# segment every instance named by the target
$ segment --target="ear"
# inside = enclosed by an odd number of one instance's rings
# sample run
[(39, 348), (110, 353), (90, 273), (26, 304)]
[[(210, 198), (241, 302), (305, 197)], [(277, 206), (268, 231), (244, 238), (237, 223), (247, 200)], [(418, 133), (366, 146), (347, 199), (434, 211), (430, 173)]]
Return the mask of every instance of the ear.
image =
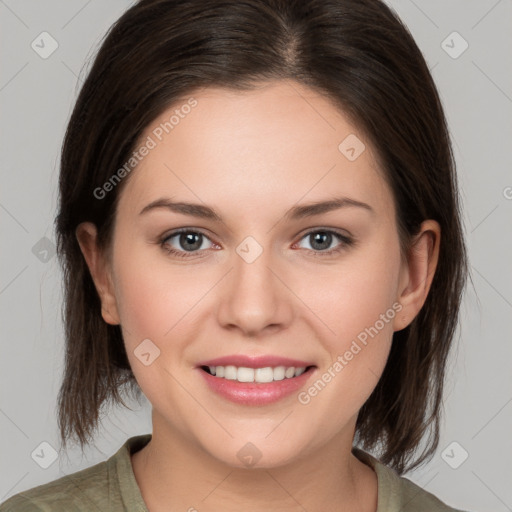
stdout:
[(85, 259), (101, 301), (101, 310), (102, 316), (105, 322), (112, 325), (120, 324), (120, 322), (110, 266), (104, 253), (98, 246), (97, 241), (97, 230), (95, 225), (90, 222), (84, 222), (77, 227), (75, 232), (80, 248)]
[(395, 317), (394, 322), (394, 331), (398, 331), (408, 326), (420, 311), (427, 298), (437, 266), (439, 254), (441, 231), (439, 224), (433, 220), (426, 220), (421, 224), (419, 233), (414, 238), (407, 256), (407, 261), (403, 263), (400, 274), (397, 300), (403, 307)]

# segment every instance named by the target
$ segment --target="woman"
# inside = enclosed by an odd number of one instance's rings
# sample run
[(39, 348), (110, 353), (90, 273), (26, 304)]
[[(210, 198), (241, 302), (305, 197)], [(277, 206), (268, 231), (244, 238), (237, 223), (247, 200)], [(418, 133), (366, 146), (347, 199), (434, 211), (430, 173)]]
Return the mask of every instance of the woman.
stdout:
[(57, 232), (65, 279), (66, 371), (58, 399), (62, 442), (77, 438), (83, 448), (93, 436), (101, 407), (110, 401), (122, 403), (121, 390), (145, 395), (152, 404), (153, 433), (131, 438), (106, 462), (11, 497), (0, 510), (264, 510), (455, 511), (401, 475), (431, 458), (437, 448), (445, 366), (457, 323), (460, 300), (466, 277), (466, 254), (461, 227), (456, 176), (444, 114), (426, 63), (406, 28), (386, 5), (376, 0), (296, 1), (281, 0), (209, 1), (140, 0), (116, 22), (103, 43), (72, 113), (62, 151)]

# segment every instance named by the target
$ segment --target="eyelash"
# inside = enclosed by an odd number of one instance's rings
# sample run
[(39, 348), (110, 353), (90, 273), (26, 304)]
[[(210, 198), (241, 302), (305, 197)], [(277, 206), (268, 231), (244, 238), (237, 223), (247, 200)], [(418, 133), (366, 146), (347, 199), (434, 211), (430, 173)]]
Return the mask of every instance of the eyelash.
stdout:
[[(313, 234), (318, 233), (331, 234), (338, 238), (341, 243), (337, 248), (323, 251), (310, 249), (305, 249), (315, 257), (321, 257), (332, 256), (339, 253), (355, 244), (355, 240), (334, 230), (328, 229), (317, 229), (319, 228), (309, 231), (302, 236), (299, 241)], [(168, 253), (181, 258), (189, 258), (201, 251), (195, 251), (189, 252), (176, 250), (170, 247), (167, 242), (174, 237), (180, 234), (186, 233), (201, 234), (209, 240), (208, 236), (200, 230), (186, 228), (182, 228), (165, 235), (160, 240), (161, 247)]]

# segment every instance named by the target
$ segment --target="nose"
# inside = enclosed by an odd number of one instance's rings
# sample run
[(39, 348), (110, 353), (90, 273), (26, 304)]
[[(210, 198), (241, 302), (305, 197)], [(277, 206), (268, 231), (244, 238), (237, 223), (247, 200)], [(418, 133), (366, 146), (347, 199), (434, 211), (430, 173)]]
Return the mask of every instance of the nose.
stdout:
[(246, 337), (255, 337), (262, 336), (266, 333), (276, 332), (289, 326), (293, 317), (293, 296), (286, 284), (286, 278), (280, 268), (272, 258), (271, 251), (265, 249), (257, 259), (250, 262), (237, 254), (233, 255), (233, 268), (220, 290), (219, 305), (217, 312), (220, 325), (225, 329), (238, 330)]

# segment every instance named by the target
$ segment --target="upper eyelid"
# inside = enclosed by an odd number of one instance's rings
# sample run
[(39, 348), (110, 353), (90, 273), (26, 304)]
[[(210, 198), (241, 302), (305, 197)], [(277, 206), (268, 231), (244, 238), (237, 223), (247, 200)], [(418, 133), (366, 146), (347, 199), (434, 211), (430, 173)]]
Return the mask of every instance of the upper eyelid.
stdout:
[(186, 233), (197, 233), (201, 234), (207, 238), (212, 242), (211, 237), (206, 232), (201, 229), (197, 228), (179, 228), (176, 230), (174, 230), (168, 233), (169, 234), (164, 234), (161, 238), (162, 241), (166, 241), (169, 239), (181, 234)]

